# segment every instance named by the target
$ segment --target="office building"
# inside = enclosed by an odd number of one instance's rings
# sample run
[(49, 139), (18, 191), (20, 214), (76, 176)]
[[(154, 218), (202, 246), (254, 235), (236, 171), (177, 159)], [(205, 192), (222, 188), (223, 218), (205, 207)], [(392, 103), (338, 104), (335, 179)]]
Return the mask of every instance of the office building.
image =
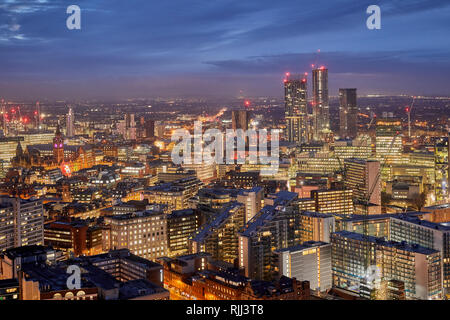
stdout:
[(212, 258), (216, 260), (220, 260), (231, 263), (234, 263), (236, 258), (238, 258), (238, 231), (244, 226), (246, 213), (244, 205), (238, 202), (231, 202), (222, 209), (211, 221), (207, 223), (193, 236), (189, 240), (189, 248), (191, 253), (205, 252), (211, 254)]
[(404, 241), (412, 245), (418, 245), (432, 249), (437, 250), (441, 253), (442, 261), (442, 284), (446, 295), (450, 295), (450, 223), (436, 223), (425, 220), (421, 220), (417, 217), (399, 215), (390, 218), (390, 239), (394, 241)]
[(0, 280), (9, 279), (19, 279), (20, 270), (24, 264), (45, 264), (52, 265), (63, 259), (63, 253), (50, 247), (45, 247), (41, 245), (31, 245), (29, 246), (24, 246), (8, 249), (0, 253)]
[(255, 187), (251, 189), (242, 189), (237, 196), (236, 200), (241, 203), (245, 205), (245, 223), (249, 221), (261, 210), (262, 206), (262, 202), (264, 194), (264, 191), (262, 187)]
[(403, 148), (401, 135), (402, 133), (402, 121), (399, 119), (385, 117), (387, 118), (378, 119), (376, 122), (376, 156), (379, 161), (387, 165), (398, 164), (402, 164), (402, 152)]
[(197, 178), (193, 177), (186, 178), (167, 183), (160, 184), (156, 186), (148, 187), (144, 192), (144, 198), (148, 200), (149, 203), (163, 204), (167, 204), (170, 210), (181, 210), (188, 207), (188, 200), (192, 197), (196, 195), (202, 184)]
[(334, 213), (339, 214), (350, 215), (354, 213), (353, 196), (353, 190), (348, 190), (344, 189), (340, 190), (335, 190), (331, 189), (329, 190), (315, 190), (311, 191), (311, 197), (315, 202), (315, 212), (326, 213)]
[(349, 216), (336, 218), (335, 223), (335, 231), (347, 231), (361, 234), (365, 234), (365, 228), (368, 235), (375, 237), (390, 239), (390, 220), (393, 215), (391, 214), (376, 214), (372, 215), (362, 214), (356, 214)]
[(405, 242), (386, 241), (382, 239), (346, 231), (333, 233), (331, 242), (332, 246), (332, 260), (333, 286), (360, 293), (361, 287), (367, 287), (368, 277), (375, 276), (374, 283), (384, 280), (396, 280), (404, 282), (406, 298), (428, 300), (442, 298), (441, 255), (439, 251), (416, 245), (410, 245)]
[(163, 274), (162, 265), (159, 264), (131, 253), (131, 251), (127, 249), (120, 249), (118, 250), (112, 250), (106, 253), (90, 256), (86, 256), (80, 257), (78, 261), (87, 262), (111, 275), (116, 279), (122, 282), (124, 282), (141, 279), (145, 279), (159, 286), (162, 286), (163, 280)]
[(248, 222), (239, 234), (239, 267), (245, 269), (245, 275), (250, 278), (270, 281), (276, 277), (278, 265), (276, 256), (273, 250), (281, 249), (300, 244), (300, 224), (298, 212), (297, 197), (296, 193), (281, 191), (271, 198), (267, 200), (262, 210), (253, 219)]
[(76, 257), (82, 255), (92, 255), (102, 253), (102, 235), (103, 233), (101, 228), (97, 226), (90, 226), (86, 221), (82, 220), (78, 221), (74, 220), (75, 221), (56, 221), (48, 223), (44, 226), (44, 240), (45, 244), (63, 252), (69, 257)]
[(332, 288), (331, 252), (331, 244), (323, 242), (309, 241), (299, 245), (274, 251), (278, 255), (279, 271), (279, 276), (283, 275), (290, 278), (295, 278), (301, 281), (309, 281), (311, 289), (320, 291), (321, 292)]
[(331, 234), (335, 231), (335, 217), (329, 214), (307, 211), (301, 211), (299, 216), (300, 220), (300, 242), (302, 243), (310, 241), (321, 242), (330, 242), (330, 238)]
[(345, 176), (344, 183), (346, 188), (353, 190), (353, 199), (365, 203), (375, 204), (376, 205), (381, 206), (381, 191), (380, 162), (376, 161), (353, 158), (349, 158), (344, 161)]
[(356, 139), (358, 132), (358, 117), (357, 96), (356, 89), (339, 89), (339, 95), (340, 105), (339, 109), (340, 131), (339, 131), (341, 139)]
[(103, 239), (103, 246), (105, 250), (116, 249), (128, 249), (134, 254), (147, 259), (152, 260), (162, 256), (166, 256), (168, 251), (167, 240), (167, 214), (160, 211), (142, 211), (127, 214), (108, 216), (104, 217), (104, 223), (109, 229), (109, 237), (107, 234)]
[(341, 160), (351, 158), (368, 159), (372, 157), (372, 151), (371, 141), (370, 137), (360, 136), (361, 137), (351, 140), (335, 140), (333, 149), (335, 157)]
[(3, 209), (0, 210), (0, 215), (2, 215), (5, 223), (1, 228), (2, 232), (0, 235), (0, 243), (3, 243), (3, 246), (9, 246), (6, 244), (11, 244), (11, 209), (14, 215), (14, 232), (12, 233), (14, 237), (14, 247), (17, 247), (31, 245), (44, 245), (44, 239), (43, 225), (44, 221), (44, 210), (41, 200), (31, 199), (28, 200), (17, 198), (2, 196), (0, 199), (0, 205)]
[(203, 223), (203, 216), (200, 210), (193, 209), (185, 209), (181, 210), (175, 210), (167, 215), (167, 233), (168, 255), (170, 257), (183, 255), (189, 253), (188, 239), (196, 233)]
[(0, 252), (10, 248), (13, 248), (15, 244), (15, 228), (16, 230), (15, 221), (15, 212), (13, 206), (9, 204), (5, 203), (1, 203), (0, 206)]

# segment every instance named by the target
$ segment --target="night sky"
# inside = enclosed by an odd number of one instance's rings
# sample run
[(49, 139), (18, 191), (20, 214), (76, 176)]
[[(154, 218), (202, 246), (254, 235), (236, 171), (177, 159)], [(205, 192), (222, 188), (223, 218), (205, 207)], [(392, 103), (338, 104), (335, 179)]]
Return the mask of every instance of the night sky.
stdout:
[[(357, 87), (359, 94), (371, 93), (433, 95), (450, 95), (450, 0), (175, 0), (69, 0), (0, 0), (0, 96), (9, 99), (60, 99), (204, 96), (238, 96), (241, 89), (248, 96), (282, 96), (282, 74), (310, 71), (312, 63), (328, 66), (330, 74), (330, 95), (336, 95), (339, 87)], [(366, 8), (374, 3), (382, 9), (382, 30), (368, 30), (366, 26)], [(67, 30), (66, 25), (66, 7), (74, 3), (81, 8), (81, 30)]]

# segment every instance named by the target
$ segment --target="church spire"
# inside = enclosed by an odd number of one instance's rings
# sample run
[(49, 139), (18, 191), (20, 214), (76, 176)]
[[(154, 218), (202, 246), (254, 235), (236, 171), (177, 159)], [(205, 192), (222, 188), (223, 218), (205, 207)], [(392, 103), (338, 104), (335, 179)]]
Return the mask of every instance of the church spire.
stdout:
[(19, 140), (17, 145), (16, 152), (16, 157), (21, 157), (23, 154), (23, 149)]
[(55, 135), (56, 136), (61, 136), (60, 126), (59, 121), (58, 121), (56, 130)]

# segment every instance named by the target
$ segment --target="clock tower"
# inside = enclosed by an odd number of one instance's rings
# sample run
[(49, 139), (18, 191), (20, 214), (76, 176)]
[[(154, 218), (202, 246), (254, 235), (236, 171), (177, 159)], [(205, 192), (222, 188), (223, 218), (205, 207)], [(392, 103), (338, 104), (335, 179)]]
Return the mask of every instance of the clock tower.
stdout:
[(61, 133), (59, 124), (58, 123), (57, 127), (53, 141), (53, 155), (55, 160), (57, 164), (61, 164), (64, 160), (64, 151), (62, 134)]

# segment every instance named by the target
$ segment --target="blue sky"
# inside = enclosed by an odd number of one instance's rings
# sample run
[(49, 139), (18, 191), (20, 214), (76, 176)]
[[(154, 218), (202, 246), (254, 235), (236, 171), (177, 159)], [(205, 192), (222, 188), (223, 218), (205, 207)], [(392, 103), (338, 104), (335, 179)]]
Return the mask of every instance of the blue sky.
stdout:
[[(237, 96), (240, 89), (247, 95), (282, 95), (281, 78), (285, 72), (306, 72), (314, 62), (329, 66), (331, 95), (335, 95), (339, 87), (357, 87), (360, 93), (450, 95), (450, 1), (446, 0), (183, 0), (162, 1), (146, 0), (0, 0), (0, 95), (9, 99), (78, 98), (116, 98), (166, 96)], [(382, 14), (382, 30), (368, 30), (366, 26), (366, 8), (373, 4), (380, 5)], [(66, 7), (76, 3), (81, 9), (81, 30), (67, 30), (66, 25)]]

